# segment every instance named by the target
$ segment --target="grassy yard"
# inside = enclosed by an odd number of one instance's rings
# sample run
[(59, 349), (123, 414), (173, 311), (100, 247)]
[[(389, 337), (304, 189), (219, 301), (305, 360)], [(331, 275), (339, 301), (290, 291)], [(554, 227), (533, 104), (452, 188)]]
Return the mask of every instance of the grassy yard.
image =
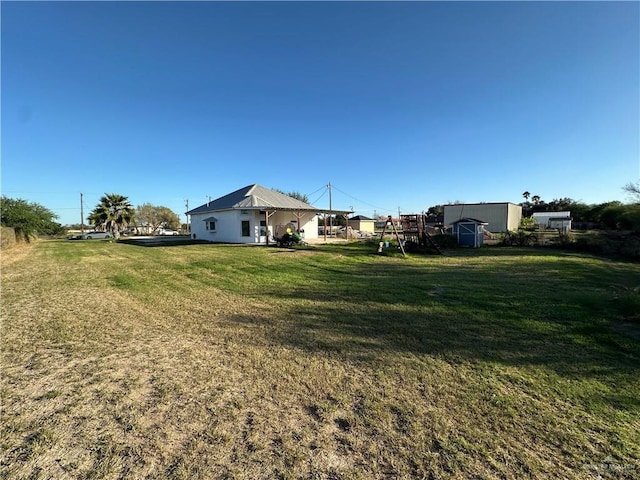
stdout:
[(0, 478), (107, 479), (125, 478), (244, 479), (639, 478), (640, 474), (640, 292), (640, 264), (544, 250), (496, 249), (455, 252), (445, 256), (377, 256), (374, 247), (361, 245), (321, 247), (305, 250), (209, 245), (146, 247), (98, 241), (46, 241), (2, 253), (2, 414), (0, 424)]

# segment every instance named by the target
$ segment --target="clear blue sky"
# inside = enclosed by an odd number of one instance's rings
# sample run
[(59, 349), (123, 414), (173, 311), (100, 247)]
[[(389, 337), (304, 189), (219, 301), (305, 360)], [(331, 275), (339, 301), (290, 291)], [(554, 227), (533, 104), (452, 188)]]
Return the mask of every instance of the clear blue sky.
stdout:
[(85, 217), (105, 192), (126, 195), (134, 206), (146, 203), (170, 207), (185, 221), (185, 199), (191, 208), (250, 184), (303, 193), (318, 207), (328, 208), (327, 182), (333, 183), (333, 206), (365, 215), (418, 212), (449, 201), (520, 201), (525, 190), (546, 200), (567, 196), (588, 203), (626, 199), (621, 187), (640, 178), (640, 4), (636, 2), (500, 2), (496, 3), (376, 2), (2, 2), (2, 194), (39, 203), (58, 213), (61, 224), (80, 222), (80, 192), (85, 194)]

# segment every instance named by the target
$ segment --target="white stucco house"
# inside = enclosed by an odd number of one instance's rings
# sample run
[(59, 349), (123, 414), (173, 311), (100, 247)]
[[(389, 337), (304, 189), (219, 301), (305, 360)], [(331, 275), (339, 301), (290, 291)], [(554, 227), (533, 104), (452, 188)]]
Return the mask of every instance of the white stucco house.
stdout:
[(294, 230), (300, 233), (304, 240), (318, 239), (318, 214), (323, 213), (341, 214), (349, 213), (337, 210), (327, 211), (313, 206), (277, 191), (254, 184), (242, 188), (186, 212), (190, 217), (192, 239), (223, 243), (268, 244), (274, 242), (274, 235), (281, 226), (293, 225)]

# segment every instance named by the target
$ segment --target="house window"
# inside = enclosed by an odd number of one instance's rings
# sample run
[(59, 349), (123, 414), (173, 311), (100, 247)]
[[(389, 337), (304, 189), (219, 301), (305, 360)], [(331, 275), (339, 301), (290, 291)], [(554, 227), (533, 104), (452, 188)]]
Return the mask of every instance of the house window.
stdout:
[(250, 221), (243, 221), (241, 222), (242, 230), (242, 236), (245, 237), (249, 237), (250, 235)]
[(266, 222), (265, 220), (261, 220), (260, 223), (260, 236), (266, 236), (267, 232)]
[(249, 210), (242, 210), (239, 212), (243, 215), (247, 215), (249, 214)]
[(216, 233), (216, 228), (217, 218), (213, 217), (208, 217), (202, 220), (205, 222), (205, 226), (206, 230), (212, 233)]

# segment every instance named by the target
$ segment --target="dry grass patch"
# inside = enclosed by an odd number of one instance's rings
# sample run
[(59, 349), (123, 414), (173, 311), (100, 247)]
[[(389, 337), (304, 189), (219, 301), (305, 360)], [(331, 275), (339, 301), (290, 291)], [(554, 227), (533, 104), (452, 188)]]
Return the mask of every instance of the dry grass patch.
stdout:
[(607, 283), (627, 284), (640, 273), (638, 264), (613, 263), (587, 257), (486, 253), (440, 258), (377, 257), (358, 247), (331, 247), (303, 251), (199, 245), (149, 248), (105, 242), (38, 242), (28, 255), (2, 264), (2, 407), (0, 473), (4, 478), (247, 478), (363, 479), (380, 478), (596, 478), (596, 474), (631, 479), (640, 471), (638, 342), (607, 327), (617, 314), (588, 299), (605, 299)]

